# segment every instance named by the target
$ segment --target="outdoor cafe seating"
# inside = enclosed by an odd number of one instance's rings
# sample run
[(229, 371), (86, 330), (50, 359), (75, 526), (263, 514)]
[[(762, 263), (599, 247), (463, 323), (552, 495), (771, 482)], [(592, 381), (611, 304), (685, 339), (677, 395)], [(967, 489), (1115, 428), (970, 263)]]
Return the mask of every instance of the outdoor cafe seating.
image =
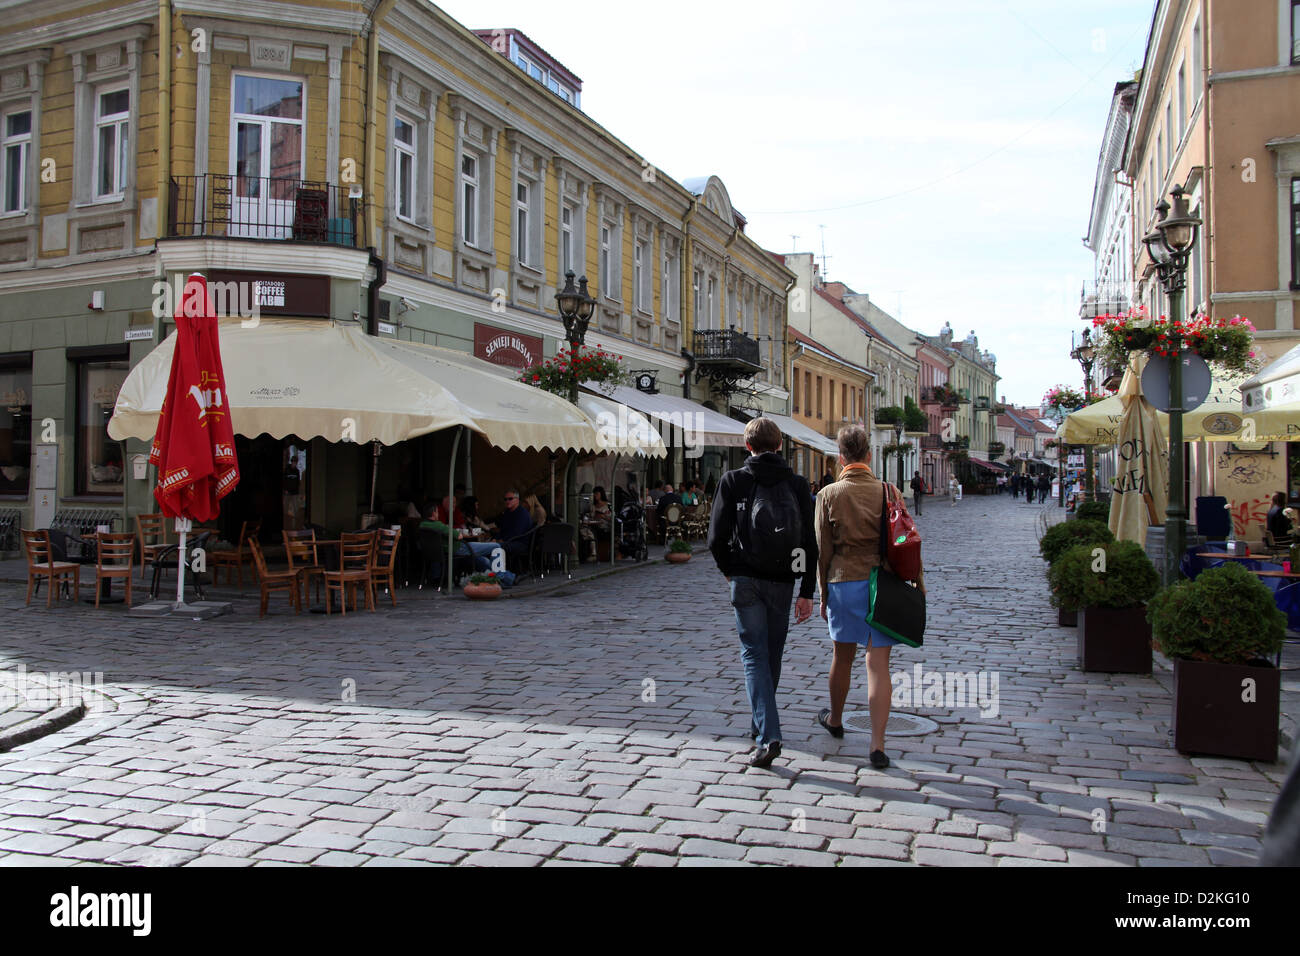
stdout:
[(98, 610), (102, 598), (106, 596), (105, 583), (111, 588), (111, 581), (117, 578), (124, 581), (127, 605), (131, 605), (132, 595), (132, 576), (136, 534), (129, 532), (123, 533), (99, 533), (96, 537), (96, 558), (95, 563), (96, 587), (95, 606)]
[[(185, 583), (193, 587), (200, 601), (206, 600), (204, 588), (213, 583), (209, 572), (206, 568), (208, 558), (207, 547), (208, 543), (215, 532), (211, 530), (200, 530), (196, 528), (197, 533), (187, 544), (188, 553), (184, 559), (190, 564), (185, 577)], [(150, 590), (151, 600), (157, 600), (164, 572), (178, 570), (179, 554), (179, 543), (172, 543), (157, 553), (150, 564), (152, 575)], [(205, 552), (201, 571), (194, 566), (193, 558), (196, 551)]]
[(249, 539), (248, 546), (260, 587), (260, 601), (259, 618), (265, 617), (270, 594), (276, 591), (287, 591), (295, 613), (301, 613), (301, 598), (298, 573), (292, 570), (276, 571), (269, 571), (259, 542), (254, 537)]
[(26, 604), (30, 605), (34, 590), (38, 593), (41, 580), (47, 581), (47, 608), (51, 608), (60, 584), (71, 585), (71, 601), (76, 601), (79, 587), (81, 563), (64, 560), (56, 560), (51, 542), (51, 531), (47, 529), (36, 531), (23, 529), (21, 533), (28, 566), (28, 578)]
[(157, 556), (168, 548), (165, 517), (162, 513), (143, 514), (135, 516), (136, 533), (139, 542), (141, 581), (143, 582), (146, 569), (152, 567)]
[(328, 570), (324, 572), (326, 614), (332, 613), (332, 593), (337, 590), (340, 598), (342, 614), (346, 614), (348, 597), (352, 596), (354, 607), (356, 606), (356, 588), (361, 586), (365, 590), (367, 610), (375, 610), (372, 573), (376, 544), (375, 531), (365, 532), (343, 533), (340, 538), (340, 565), (338, 570)]
[(218, 583), (218, 569), (224, 568), (226, 572), (226, 582), (229, 583), (231, 569), (235, 569), (238, 585), (242, 587), (242, 572), (244, 565), (253, 563), (250, 547), (250, 543), (256, 539), (261, 527), (261, 520), (247, 520), (242, 523), (238, 542), (233, 549), (211, 551), (208, 558), (212, 571), (214, 584)]
[(316, 598), (320, 600), (320, 592), (326, 567), (321, 561), (317, 546), (316, 533), (314, 527), (305, 529), (284, 529), (282, 533), (289, 570), (299, 575), (304, 587), (304, 593), (310, 595), (312, 581), (316, 586)]

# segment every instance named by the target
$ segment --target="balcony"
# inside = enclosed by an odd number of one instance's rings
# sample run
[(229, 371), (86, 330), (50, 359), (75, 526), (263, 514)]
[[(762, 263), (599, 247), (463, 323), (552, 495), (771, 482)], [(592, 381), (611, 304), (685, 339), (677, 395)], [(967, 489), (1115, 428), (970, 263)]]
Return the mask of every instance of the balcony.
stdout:
[(743, 372), (758, 372), (762, 370), (759, 345), (756, 340), (733, 328), (726, 330), (696, 330), (693, 337), (693, 351), (697, 366), (707, 366), (711, 369), (732, 369)]
[(264, 178), (215, 174), (179, 176), (170, 178), (166, 230), (166, 238), (231, 238), (322, 243), (365, 250), (365, 203), (348, 197), (347, 188), (329, 183), (270, 177)]
[(922, 390), (921, 399), (922, 403), (937, 403), (947, 409), (956, 409), (962, 400), (961, 396), (947, 385), (941, 385), (928, 388)]
[(921, 440), (921, 449), (935, 451), (940, 450), (943, 446), (940, 435), (934, 434), (926, 434)]
[(1102, 315), (1124, 313), (1131, 307), (1131, 294), (1128, 286), (1108, 283), (1085, 282), (1082, 286), (1079, 313), (1080, 320), (1088, 321)]

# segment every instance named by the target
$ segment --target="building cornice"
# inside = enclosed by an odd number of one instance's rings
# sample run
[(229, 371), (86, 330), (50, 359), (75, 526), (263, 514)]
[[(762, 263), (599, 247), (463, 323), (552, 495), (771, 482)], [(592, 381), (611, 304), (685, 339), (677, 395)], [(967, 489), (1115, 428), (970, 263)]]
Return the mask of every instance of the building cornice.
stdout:
[(78, 284), (103, 281), (126, 281), (157, 275), (156, 261), (152, 250), (137, 254), (87, 262), (60, 264), (48, 264), (51, 260), (38, 260), (41, 264), (36, 268), (10, 273), (0, 272), (0, 293), (23, 293), (67, 288)]
[[(158, 18), (158, 4), (152, 0), (137, 0), (121, 4), (111, 9), (92, 13), (79, 13), (86, 5), (85, 0), (42, 0), (39, 9), (42, 17), (59, 16), (57, 20), (41, 26), (0, 35), (0, 55), (60, 43), (83, 37), (95, 39), (90, 45), (108, 45), (112, 39), (97, 40), (103, 33), (136, 24), (155, 25)], [(12, 4), (9, 11), (0, 6), (0, 14), (9, 18), (14, 15)]]
[[(243, 23), (254, 21), (282, 28), (285, 24), (297, 24), (309, 21), (312, 27), (338, 33), (366, 34), (369, 18), (365, 11), (365, 5), (359, 3), (352, 9), (329, 8), (313, 5), (306, 9), (304, 4), (283, 2), (272, 0), (172, 0), (172, 9), (183, 14), (205, 16)], [(146, 3), (152, 10), (153, 19), (157, 18), (157, 3)]]
[(339, 246), (284, 242), (279, 240), (213, 239), (162, 239), (157, 242), (159, 268), (164, 272), (203, 270), (212, 268), (236, 271), (277, 272), (299, 275), (328, 275), (334, 278), (362, 282), (370, 275), (368, 251)]

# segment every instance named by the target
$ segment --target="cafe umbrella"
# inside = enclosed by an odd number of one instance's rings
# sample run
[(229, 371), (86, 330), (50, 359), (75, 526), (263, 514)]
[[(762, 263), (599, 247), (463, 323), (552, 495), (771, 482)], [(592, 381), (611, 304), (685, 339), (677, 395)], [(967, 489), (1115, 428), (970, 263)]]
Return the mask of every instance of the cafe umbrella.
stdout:
[(1108, 525), (1117, 540), (1144, 544), (1148, 527), (1160, 524), (1166, 509), (1168, 481), (1168, 449), (1153, 406), (1143, 395), (1135, 364), (1129, 364), (1117, 396), (1123, 408), (1116, 450), (1119, 461)]
[(221, 499), (237, 486), (239, 474), (219, 346), (217, 322), (204, 277), (197, 273), (190, 275), (175, 312), (176, 340), (165, 396), (160, 411), (149, 460), (158, 469), (158, 482), (154, 494), (164, 515), (174, 518), (179, 538), (176, 609), (184, 608), (184, 579), (188, 558), (185, 541), (193, 520), (210, 521), (219, 515)]

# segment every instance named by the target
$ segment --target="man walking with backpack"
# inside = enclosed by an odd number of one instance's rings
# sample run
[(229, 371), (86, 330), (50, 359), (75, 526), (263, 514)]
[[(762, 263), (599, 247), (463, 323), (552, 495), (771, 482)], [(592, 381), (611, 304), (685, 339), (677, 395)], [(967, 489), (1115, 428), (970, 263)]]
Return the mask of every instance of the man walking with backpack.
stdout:
[(751, 454), (742, 468), (727, 472), (719, 483), (713, 504), (708, 544), (720, 570), (728, 580), (741, 643), (747, 693), (752, 711), (751, 732), (758, 744), (749, 765), (767, 768), (781, 752), (781, 735), (776, 698), (796, 579), (800, 579), (799, 596), (795, 603), (795, 624), (810, 619), (818, 556), (812, 496), (807, 480), (795, 474), (778, 453), (784, 437), (771, 418), (753, 418), (745, 428), (745, 444)]

